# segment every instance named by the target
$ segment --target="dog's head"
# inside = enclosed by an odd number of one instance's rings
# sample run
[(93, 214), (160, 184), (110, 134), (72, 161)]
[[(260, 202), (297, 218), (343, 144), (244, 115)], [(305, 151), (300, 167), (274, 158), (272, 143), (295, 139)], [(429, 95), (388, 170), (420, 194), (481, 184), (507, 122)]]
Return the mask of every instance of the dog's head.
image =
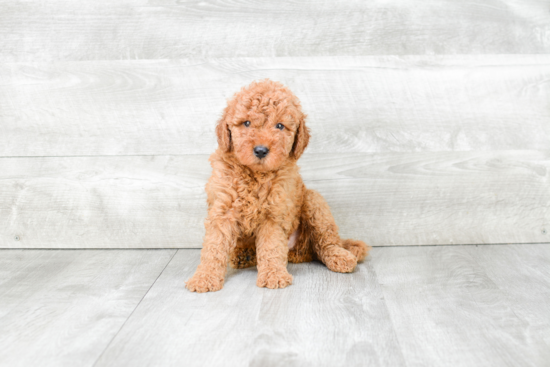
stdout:
[(290, 159), (298, 159), (301, 155), (309, 142), (309, 132), (305, 124), (306, 115), (302, 112), (300, 102), (290, 90), (280, 83), (266, 79), (261, 81), (255, 82), (243, 88), (230, 99), (221, 119), (218, 123), (216, 129), (220, 149), (225, 152), (233, 152), (240, 163), (256, 171), (268, 171), (275, 170)]

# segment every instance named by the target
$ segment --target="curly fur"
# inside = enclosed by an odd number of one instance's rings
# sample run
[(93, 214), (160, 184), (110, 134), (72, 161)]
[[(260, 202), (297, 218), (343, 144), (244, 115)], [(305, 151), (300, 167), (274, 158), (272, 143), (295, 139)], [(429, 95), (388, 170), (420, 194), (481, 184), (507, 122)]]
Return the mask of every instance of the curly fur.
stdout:
[[(287, 270), (287, 262), (300, 263), (318, 259), (332, 271), (345, 273), (352, 272), (358, 262), (366, 257), (370, 248), (362, 241), (341, 239), (327, 203), (319, 193), (306, 188), (300, 176), (297, 161), (307, 146), (310, 136), (299, 101), (289, 89), (277, 82), (262, 80), (243, 88), (230, 99), (216, 127), (219, 148), (210, 157), (213, 172), (206, 186), (208, 209), (208, 215), (205, 224), (206, 232), (201, 253), (201, 262), (195, 274), (185, 285), (189, 290), (198, 292), (217, 291), (223, 287), (228, 259), (233, 268), (242, 268), (257, 265), (258, 272), (257, 286), (271, 288), (284, 288), (292, 283), (292, 277)], [(262, 160), (254, 155), (253, 150), (258, 144), (269, 148), (269, 153)], [(279, 122), (284, 125), (283, 130), (276, 128)], [(244, 121), (250, 121), (250, 126), (245, 126)]]

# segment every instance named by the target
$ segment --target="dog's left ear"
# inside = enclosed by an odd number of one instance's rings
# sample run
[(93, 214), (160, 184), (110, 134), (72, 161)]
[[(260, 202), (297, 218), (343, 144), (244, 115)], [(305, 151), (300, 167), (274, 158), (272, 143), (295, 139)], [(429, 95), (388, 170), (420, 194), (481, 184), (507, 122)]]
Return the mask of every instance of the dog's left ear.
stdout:
[(306, 115), (301, 112), (301, 116), (299, 120), (299, 124), (298, 128), (296, 132), (295, 138), (292, 150), (292, 154), (297, 160), (301, 156), (308, 144), (310, 136), (309, 130), (305, 124)]
[(231, 148), (231, 133), (228, 126), (227, 121), (229, 117), (229, 107), (225, 107), (222, 118), (218, 122), (215, 129), (217, 137), (218, 144), (221, 150), (225, 152), (229, 152)]

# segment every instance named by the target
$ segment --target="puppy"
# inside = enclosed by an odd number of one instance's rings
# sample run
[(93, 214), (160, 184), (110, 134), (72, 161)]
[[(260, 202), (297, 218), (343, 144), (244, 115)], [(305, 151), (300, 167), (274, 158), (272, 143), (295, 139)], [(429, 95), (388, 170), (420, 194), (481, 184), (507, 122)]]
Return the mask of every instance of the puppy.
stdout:
[(210, 157), (212, 174), (206, 186), (208, 209), (208, 215), (205, 224), (206, 232), (201, 253), (201, 261), (196, 272), (186, 285), (189, 290), (196, 292), (218, 291), (223, 287), (228, 259), (233, 268), (242, 268), (258, 265), (257, 287), (284, 288), (291, 284), (293, 279), (287, 270), (287, 261), (296, 263), (320, 260), (332, 271), (344, 273), (352, 272), (358, 262), (364, 259), (370, 247), (358, 240), (344, 240), (339, 237), (337, 225), (324, 198), (317, 192), (306, 188), (299, 173), (297, 161), (308, 144), (310, 136), (299, 100), (288, 88), (277, 82), (262, 80), (242, 89), (231, 98), (215, 128), (219, 147)]

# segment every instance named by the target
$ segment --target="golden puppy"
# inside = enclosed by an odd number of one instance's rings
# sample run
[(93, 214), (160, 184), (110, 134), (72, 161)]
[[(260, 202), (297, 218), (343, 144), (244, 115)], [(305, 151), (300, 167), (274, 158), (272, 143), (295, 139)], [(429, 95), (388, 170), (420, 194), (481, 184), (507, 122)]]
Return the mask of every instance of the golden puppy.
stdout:
[(223, 287), (228, 258), (232, 267), (241, 268), (257, 265), (258, 272), (257, 286), (271, 288), (284, 288), (292, 283), (292, 277), (286, 269), (288, 261), (296, 263), (318, 259), (334, 272), (352, 272), (358, 262), (367, 255), (369, 248), (363, 241), (341, 239), (327, 203), (319, 193), (306, 188), (300, 176), (297, 161), (308, 144), (309, 133), (299, 101), (289, 89), (279, 83), (268, 80), (264, 80), (245, 87), (230, 100), (216, 128), (219, 147), (210, 157), (213, 172), (206, 186), (208, 209), (208, 215), (205, 224), (206, 231), (201, 256), (201, 262), (196, 272), (186, 285), (189, 290), (197, 292), (217, 291)]

